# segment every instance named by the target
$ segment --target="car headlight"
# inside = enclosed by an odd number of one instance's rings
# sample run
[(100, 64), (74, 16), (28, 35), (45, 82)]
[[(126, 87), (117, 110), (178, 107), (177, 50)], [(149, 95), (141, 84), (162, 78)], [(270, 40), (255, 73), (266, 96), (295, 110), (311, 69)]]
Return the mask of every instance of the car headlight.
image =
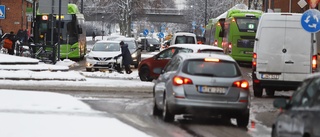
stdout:
[(153, 47), (153, 44), (150, 44), (150, 47)]
[(95, 59), (91, 56), (86, 56), (87, 59)]
[(132, 58), (136, 58), (137, 56), (137, 52), (135, 52), (132, 54), (131, 55)]

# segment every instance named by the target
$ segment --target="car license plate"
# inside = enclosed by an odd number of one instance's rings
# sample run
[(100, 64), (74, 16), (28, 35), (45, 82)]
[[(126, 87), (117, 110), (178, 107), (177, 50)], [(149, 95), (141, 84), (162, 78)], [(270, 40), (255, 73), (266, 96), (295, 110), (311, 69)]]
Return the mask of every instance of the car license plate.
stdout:
[(97, 62), (97, 64), (102, 65), (108, 65), (110, 63), (106, 62)]
[(210, 93), (221, 94), (225, 94), (226, 90), (226, 88), (222, 87), (214, 87), (202, 86), (198, 86), (198, 91), (202, 93)]
[(261, 78), (264, 79), (279, 79), (280, 75), (276, 74), (261, 74)]

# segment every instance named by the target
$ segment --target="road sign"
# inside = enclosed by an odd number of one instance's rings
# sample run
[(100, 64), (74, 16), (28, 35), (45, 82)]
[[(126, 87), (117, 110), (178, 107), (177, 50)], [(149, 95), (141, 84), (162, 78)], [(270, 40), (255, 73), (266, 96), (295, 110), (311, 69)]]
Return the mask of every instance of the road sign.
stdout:
[(165, 33), (161, 32), (159, 33), (158, 34), (159, 39), (160, 38), (164, 38), (164, 34)]
[(5, 19), (6, 14), (5, 5), (0, 5), (0, 19)]
[(299, 8), (304, 8), (307, 4), (308, 3), (304, 0), (300, 0), (297, 4), (301, 7)]
[(143, 32), (144, 36), (147, 36), (149, 32), (148, 29), (145, 29)]
[(150, 31), (150, 33), (154, 33), (154, 29), (152, 28)]
[(301, 24), (304, 29), (309, 32), (312, 33), (318, 32), (320, 29), (320, 11), (319, 11), (315, 9), (310, 9), (306, 11), (305, 11), (302, 16), (301, 19)]

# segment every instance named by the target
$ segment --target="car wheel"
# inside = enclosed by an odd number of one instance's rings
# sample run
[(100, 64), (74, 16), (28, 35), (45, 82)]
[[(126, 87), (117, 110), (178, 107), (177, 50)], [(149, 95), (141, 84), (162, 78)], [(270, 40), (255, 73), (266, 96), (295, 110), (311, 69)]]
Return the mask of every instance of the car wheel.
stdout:
[(175, 115), (170, 113), (168, 109), (168, 106), (167, 101), (164, 95), (164, 99), (163, 103), (164, 101), (163, 107), (163, 111), (162, 116), (164, 121), (167, 122), (173, 122), (174, 121), (174, 117)]
[(273, 89), (267, 88), (266, 90), (266, 94), (271, 97), (273, 97), (275, 93), (275, 90)]
[(247, 126), (249, 122), (249, 110), (248, 110), (240, 116), (236, 118), (237, 123), (238, 127), (247, 127)]
[(152, 81), (152, 78), (150, 76), (150, 71), (148, 67), (146, 66), (144, 66), (140, 68), (139, 75), (141, 81)]
[(153, 115), (156, 116), (162, 116), (162, 112), (163, 114), (162, 110), (161, 110), (157, 107), (155, 98), (154, 97), (154, 102), (153, 111)]
[(263, 88), (258, 85), (254, 84), (253, 83), (254, 96), (257, 97), (262, 97), (263, 92)]
[(152, 50), (150, 49), (152, 48), (148, 47), (146, 48), (147, 52), (150, 52)]
[(91, 72), (92, 72), (92, 68), (86, 68), (86, 71)]

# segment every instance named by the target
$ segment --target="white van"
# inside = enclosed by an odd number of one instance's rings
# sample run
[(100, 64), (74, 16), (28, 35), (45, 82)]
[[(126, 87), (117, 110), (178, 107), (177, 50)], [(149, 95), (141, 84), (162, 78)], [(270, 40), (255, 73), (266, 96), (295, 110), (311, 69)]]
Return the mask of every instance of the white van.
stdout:
[(265, 89), (268, 96), (273, 96), (275, 91), (290, 90), (296, 89), (307, 75), (317, 71), (317, 44), (315, 36), (312, 38), (312, 34), (304, 30), (301, 25), (300, 21), (302, 14), (294, 13), (264, 13), (260, 19), (255, 40), (253, 58), (252, 66), (253, 70), (252, 76), (254, 96), (261, 97), (263, 93), (263, 89)]
[(179, 44), (197, 44), (197, 39), (195, 34), (194, 33), (186, 32), (177, 32), (175, 33), (174, 33), (171, 42), (170, 40), (170, 45)]

